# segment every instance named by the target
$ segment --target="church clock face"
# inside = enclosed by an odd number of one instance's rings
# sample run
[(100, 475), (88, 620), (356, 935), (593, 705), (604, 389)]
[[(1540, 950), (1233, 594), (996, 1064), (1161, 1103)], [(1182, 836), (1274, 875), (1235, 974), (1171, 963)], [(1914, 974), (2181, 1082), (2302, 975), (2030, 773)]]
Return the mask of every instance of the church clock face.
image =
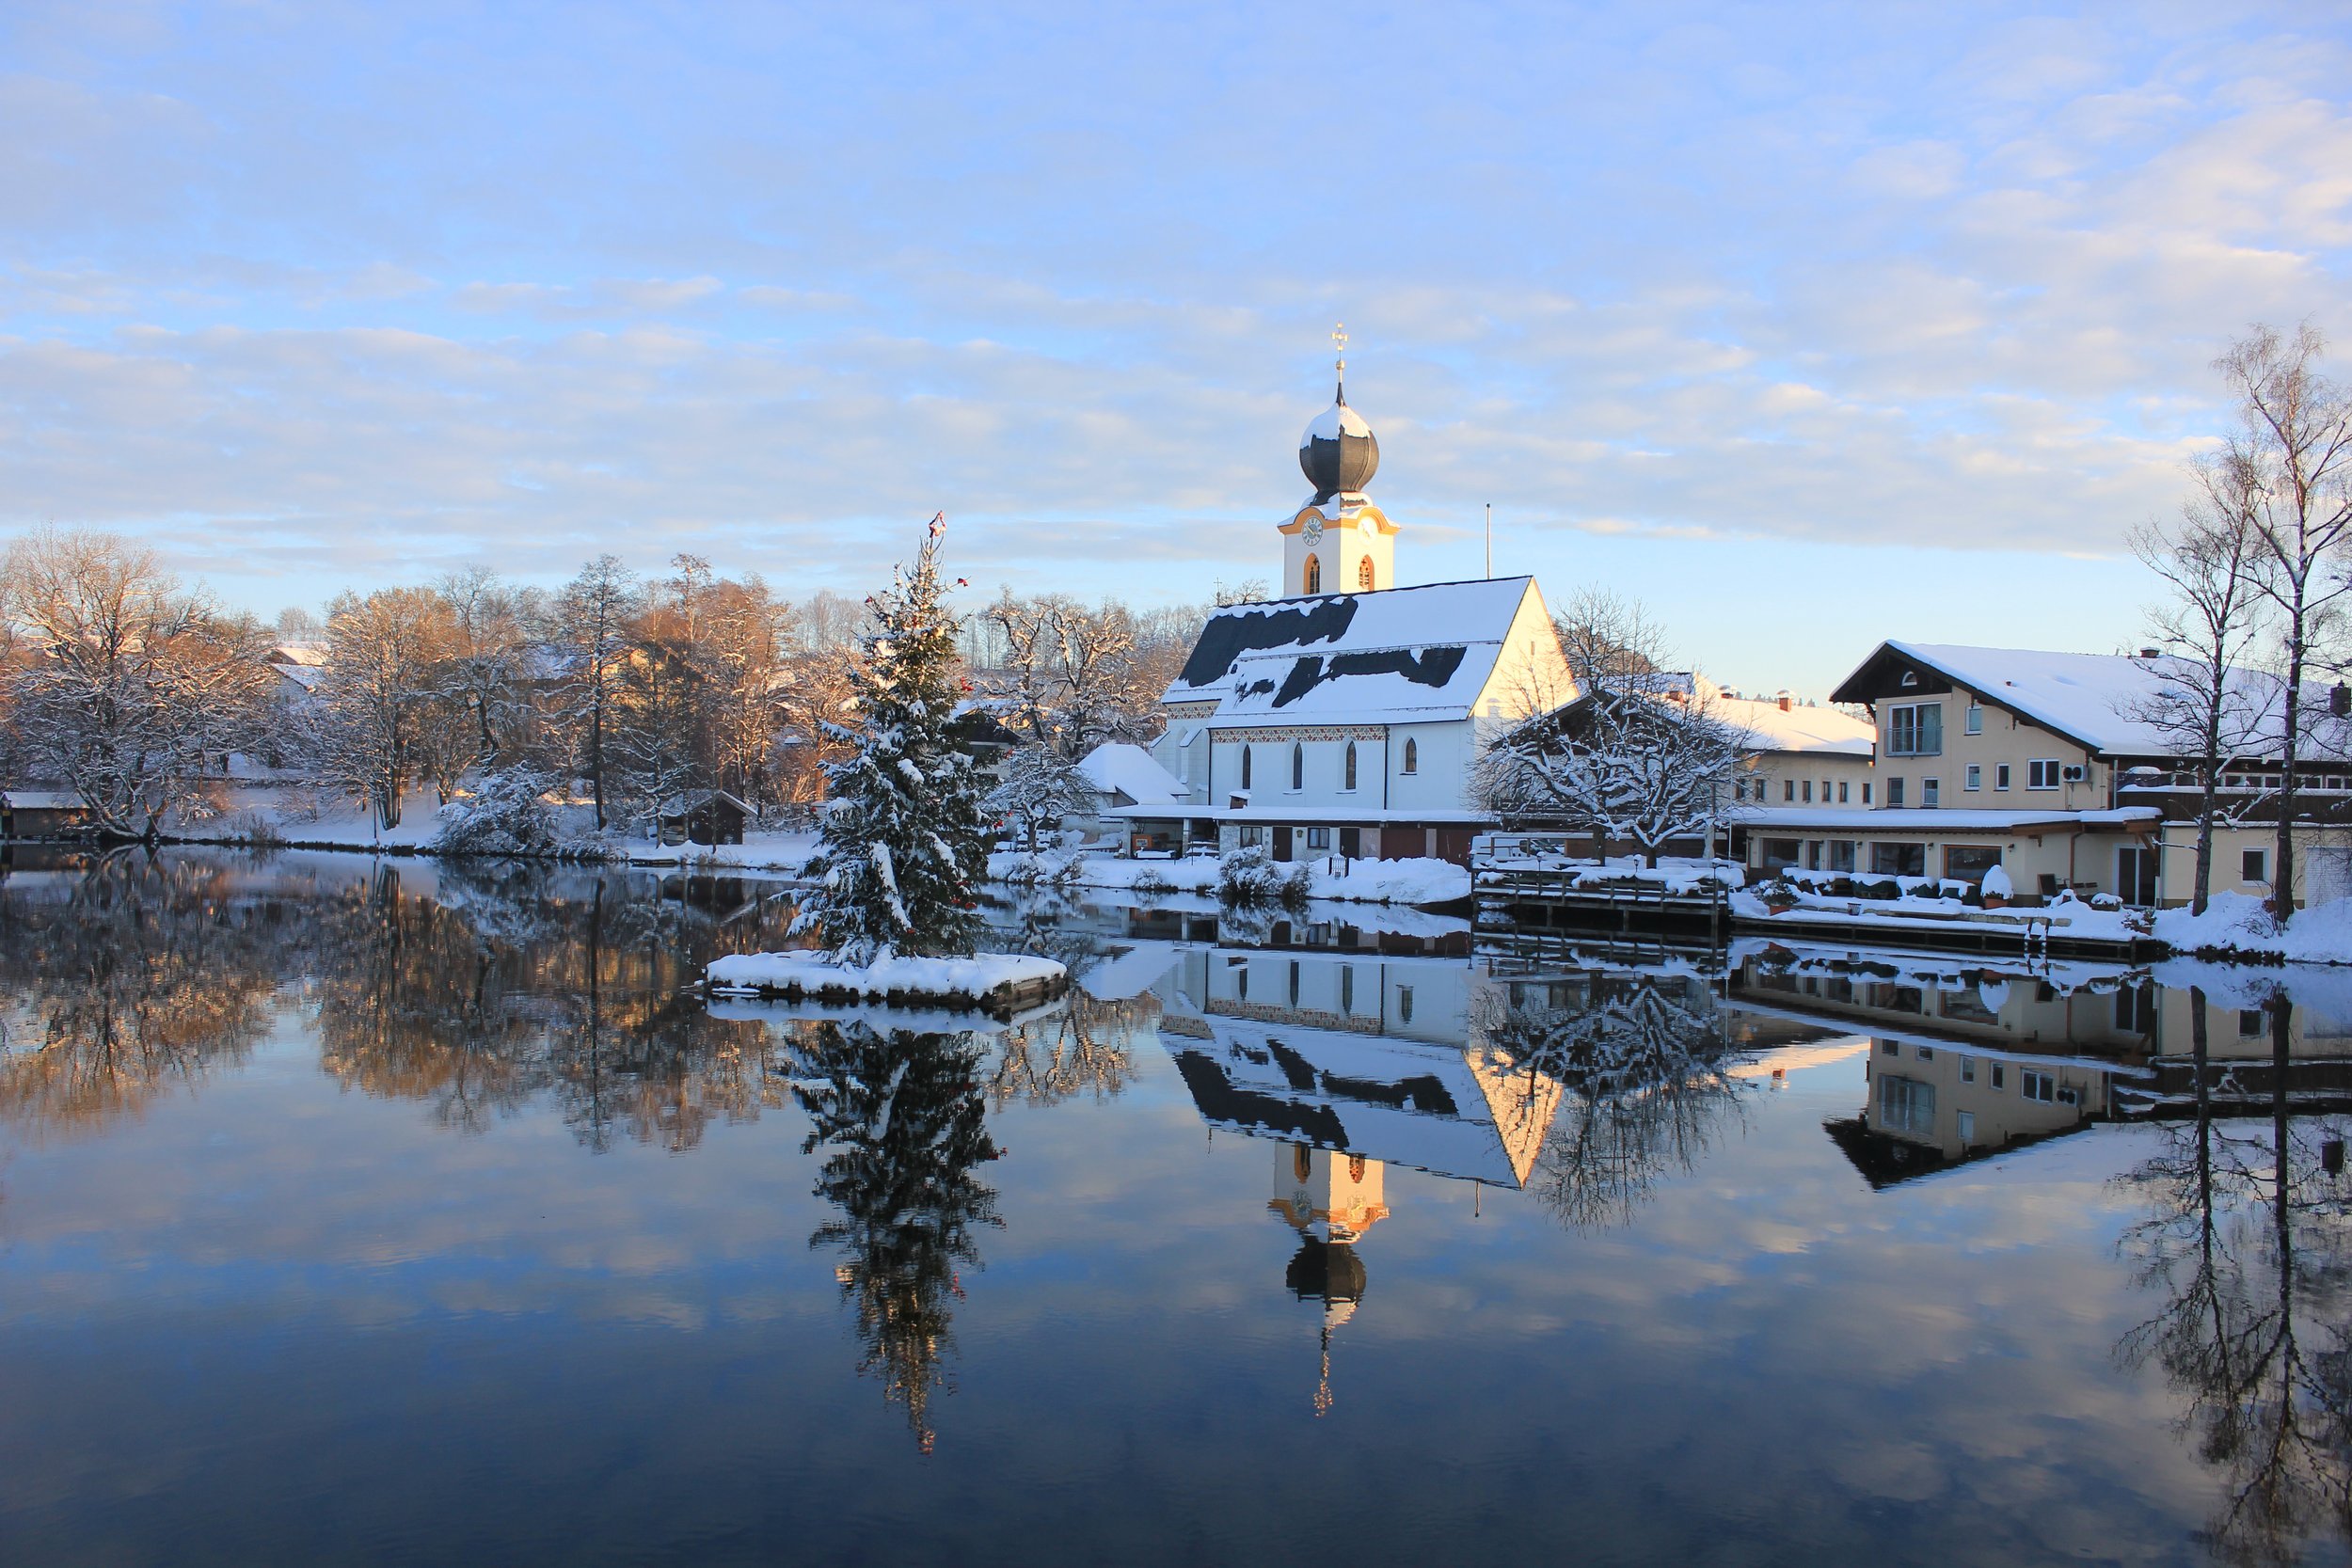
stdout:
[(1323, 521), (1319, 515), (1309, 519), (1303, 531), (1304, 542), (1311, 546), (1318, 545), (1321, 541), (1325, 531)]

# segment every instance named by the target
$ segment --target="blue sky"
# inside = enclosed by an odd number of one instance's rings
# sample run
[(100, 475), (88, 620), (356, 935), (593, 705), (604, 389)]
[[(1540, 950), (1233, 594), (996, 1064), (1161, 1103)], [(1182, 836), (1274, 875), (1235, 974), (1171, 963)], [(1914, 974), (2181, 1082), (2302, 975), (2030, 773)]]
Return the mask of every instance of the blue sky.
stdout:
[(2106, 650), (2133, 641), (2147, 584), (2118, 550), (2124, 529), (2178, 505), (2185, 462), (2223, 426), (2209, 359), (2248, 321), (2315, 318), (2352, 346), (2352, 24), (2336, 7), (2153, 6), (2065, 16), (2003, 7), (1213, 8), (56, 6), (0, 10), (0, 531), (54, 519), (140, 534), (183, 572), (262, 611), (477, 561), (547, 582), (608, 548), (646, 570), (685, 549), (798, 593), (865, 589), (942, 506), (962, 576), (1153, 603), (1279, 570), (1273, 523), (1301, 500), (1296, 433), (1327, 399), (1330, 325), (1349, 325), (1351, 400), (1377, 430), (1404, 581), (1477, 575), (1481, 504), (1496, 504), (1498, 570), (1534, 570), (1554, 601), (1593, 581), (1648, 601), (1689, 657), (1735, 684), (1821, 693), (1882, 635)]

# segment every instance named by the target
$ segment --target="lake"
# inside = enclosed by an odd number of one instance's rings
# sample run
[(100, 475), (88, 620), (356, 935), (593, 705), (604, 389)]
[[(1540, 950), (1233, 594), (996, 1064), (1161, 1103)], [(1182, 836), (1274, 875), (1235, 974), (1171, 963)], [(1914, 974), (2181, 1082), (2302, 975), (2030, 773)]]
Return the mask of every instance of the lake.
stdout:
[(749, 880), (330, 855), (20, 859), (0, 882), (0, 1560), (24, 1563), (1913, 1562), (2344, 1560), (2352, 1475), (2352, 1228), (2344, 1177), (2352, 998), (2337, 976), (2179, 967), (2162, 973), (1747, 943), (1721, 956), (1616, 945), (1488, 950), (1456, 919), (1346, 906), (1228, 918), (1196, 898), (1136, 910), (1053, 897), (992, 911), (1000, 937), (1070, 960), (1079, 982), (1067, 1005), (1009, 1027), (707, 1003), (690, 986), (710, 956), (780, 942), (786, 890)]

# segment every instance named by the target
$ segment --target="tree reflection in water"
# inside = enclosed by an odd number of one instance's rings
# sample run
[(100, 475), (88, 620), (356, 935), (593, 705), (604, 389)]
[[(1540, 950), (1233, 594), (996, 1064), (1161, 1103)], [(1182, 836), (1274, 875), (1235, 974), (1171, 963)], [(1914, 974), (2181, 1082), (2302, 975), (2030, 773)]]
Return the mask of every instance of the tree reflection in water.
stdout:
[(374, 863), (349, 875), (349, 862), (280, 869), (248, 856), (123, 852), (64, 870), (0, 880), (0, 1117), (33, 1132), (96, 1126), (246, 1057), (280, 1005), (308, 1011), (325, 1071), (370, 1096), (424, 1101), (439, 1125), (477, 1133), (536, 1099), (553, 1096), (583, 1143), (600, 1150), (619, 1137), (690, 1148), (717, 1122), (753, 1117), (781, 1101), (785, 1086), (759, 1022), (714, 1019), (689, 988), (712, 952), (773, 937), (775, 924), (759, 902), (733, 898), (748, 920), (727, 930), (709, 911), (661, 895), (652, 878), (508, 863)]
[(1600, 1229), (1628, 1225), (1662, 1177), (1692, 1168), (1727, 1119), (1744, 1125), (1745, 1088), (1729, 1071), (1739, 1051), (1703, 982), (1685, 976), (1597, 973), (1581, 995), (1558, 1005), (1509, 1004), (1505, 994), (1481, 996), (1478, 1014), (1482, 1040), (1533, 1084), (1538, 1075), (1559, 1081), (1569, 1090), (1543, 1142), (1529, 1185), (1541, 1202), (1575, 1229)]
[(272, 910), (230, 898), (228, 872), (217, 866), (165, 862), (133, 849), (102, 857), (72, 879), (44, 878), (44, 890), (57, 896), (9, 896), (6, 906), (7, 940), (0, 947), (0, 1117), (26, 1134), (72, 1134), (143, 1110), (159, 1094), (195, 1085), (218, 1068), (239, 1064), (266, 1031), (289, 931)]
[(1046, 1107), (1081, 1095), (1098, 1101), (1117, 1097), (1137, 1075), (1132, 1046), (1138, 1029), (1156, 1022), (1160, 1010), (1155, 997), (1100, 1001), (1073, 989), (1062, 1007), (1042, 1018), (1023, 1022), (1000, 1033), (987, 1086), (991, 1100), (999, 1109), (1017, 1101)]
[(2191, 990), (2196, 1085), (2191, 1117), (2164, 1126), (2162, 1149), (2116, 1180), (2152, 1211), (2122, 1240), (2141, 1286), (2165, 1292), (2163, 1307), (2120, 1340), (2116, 1355), (2127, 1368), (2154, 1364), (2185, 1400), (2178, 1425), (2204, 1461), (2227, 1476), (2226, 1493), (2204, 1533), (2215, 1556), (2234, 1563), (2296, 1561), (2312, 1533), (2328, 1528), (2352, 1540), (2352, 1300), (2341, 1148), (2347, 1129), (2343, 1117), (2290, 1116), (2289, 1011), (2282, 1000), (2271, 1003), (2272, 1084), (2268, 1122), (2222, 1119), (2214, 1106), (2203, 993)]
[(840, 1212), (812, 1235), (811, 1247), (836, 1247), (844, 1258), (835, 1272), (864, 1348), (860, 1370), (882, 1379), (886, 1400), (901, 1404), (923, 1452), (935, 1445), (930, 1407), (932, 1392), (948, 1386), (943, 1362), (951, 1342), (952, 1302), (961, 1296), (960, 1269), (980, 1267), (976, 1231), (998, 1224), (994, 1191), (976, 1179), (975, 1168), (999, 1153), (988, 1136), (979, 1081), (984, 1052), (971, 1037), (879, 1030), (861, 1022), (797, 1024), (791, 1048), (795, 1099), (812, 1120), (804, 1152), (828, 1148), (815, 1190)]

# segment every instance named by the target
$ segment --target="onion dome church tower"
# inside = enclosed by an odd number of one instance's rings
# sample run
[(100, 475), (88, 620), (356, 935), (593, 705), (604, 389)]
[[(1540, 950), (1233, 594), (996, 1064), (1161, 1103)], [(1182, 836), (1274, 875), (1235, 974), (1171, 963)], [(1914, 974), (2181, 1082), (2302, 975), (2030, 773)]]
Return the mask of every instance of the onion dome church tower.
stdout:
[(1314, 491), (1305, 505), (1278, 529), (1284, 538), (1283, 597), (1383, 590), (1395, 587), (1393, 538), (1397, 529), (1364, 493), (1378, 466), (1378, 445), (1370, 427), (1344, 396), (1344, 329), (1334, 330), (1333, 339), (1341, 351), (1335, 404), (1310, 422), (1299, 443), (1299, 464)]

